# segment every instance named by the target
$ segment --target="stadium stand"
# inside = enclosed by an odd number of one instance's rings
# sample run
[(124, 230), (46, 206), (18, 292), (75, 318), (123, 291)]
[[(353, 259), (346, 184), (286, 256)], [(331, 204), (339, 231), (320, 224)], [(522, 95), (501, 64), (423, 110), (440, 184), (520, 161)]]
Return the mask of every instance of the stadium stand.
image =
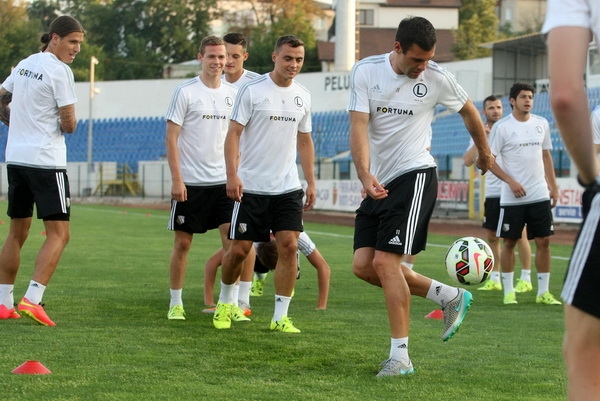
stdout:
[[(131, 172), (137, 172), (139, 160), (162, 160), (166, 158), (164, 141), (165, 127), (164, 117), (143, 117), (145, 118), (101, 119), (93, 120), (93, 162), (115, 161), (119, 164), (126, 164)], [(349, 153), (349, 122), (346, 110), (331, 111), (313, 113), (313, 137), (315, 144), (315, 155), (317, 160), (328, 160), (332, 158), (344, 169), (350, 159)], [(469, 138), (459, 114), (449, 114), (442, 106), (435, 110), (436, 117), (432, 126), (432, 154), (438, 161), (440, 171), (448, 171), (451, 167), (451, 158), (461, 157), (468, 145)], [(548, 119), (551, 129), (555, 167), (559, 175), (570, 168), (570, 161), (554, 122), (547, 91), (536, 94), (533, 113), (541, 115)], [(68, 158), (70, 162), (87, 162), (87, 141), (89, 120), (80, 120), (76, 132), (66, 136)], [(593, 110), (600, 102), (600, 87), (588, 89), (590, 105)], [(0, 123), (0, 150), (6, 147), (8, 128)], [(502, 99), (506, 114), (510, 108), (507, 97)], [(481, 110), (482, 100), (474, 103)], [(0, 155), (0, 162), (4, 162), (4, 151)]]

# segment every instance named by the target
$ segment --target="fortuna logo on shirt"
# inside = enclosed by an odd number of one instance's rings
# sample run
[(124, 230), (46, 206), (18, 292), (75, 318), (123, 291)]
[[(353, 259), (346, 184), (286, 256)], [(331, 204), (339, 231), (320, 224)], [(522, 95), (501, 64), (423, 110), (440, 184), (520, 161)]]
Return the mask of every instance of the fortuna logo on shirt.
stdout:
[(271, 116), (270, 115), (269, 120), (273, 121), (292, 122), (296, 122), (296, 118), (294, 117), (275, 116)]
[(388, 114), (406, 115), (413, 116), (414, 114), (412, 110), (400, 109), (396, 108), (382, 107), (377, 107), (376, 111), (381, 113)]
[(41, 81), (42, 79), (43, 81), (43, 74), (34, 72), (26, 69), (20, 69), (18, 72), (19, 75), (29, 78)]
[(226, 116), (222, 115), (204, 115), (203, 114), (202, 119), (206, 119), (210, 120), (215, 119), (226, 120), (227, 118)]

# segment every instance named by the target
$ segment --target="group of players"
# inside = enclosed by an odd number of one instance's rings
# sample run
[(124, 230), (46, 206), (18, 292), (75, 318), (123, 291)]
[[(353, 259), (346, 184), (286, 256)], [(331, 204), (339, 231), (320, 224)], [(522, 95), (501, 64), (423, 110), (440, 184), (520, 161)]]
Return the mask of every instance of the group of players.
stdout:
[[(437, 38), (433, 25), (422, 17), (407, 17), (399, 23), (391, 53), (368, 57), (356, 63), (350, 73), (350, 146), (354, 164), (366, 196), (356, 213), (353, 270), (357, 277), (383, 290), (392, 335), (389, 355), (377, 376), (395, 376), (415, 373), (408, 351), (409, 307), (412, 294), (438, 302), (444, 313), (443, 341), (454, 336), (473, 300), (470, 293), (420, 275), (402, 263), (405, 256), (424, 251), (428, 226), (437, 193), (436, 164), (429, 151), (433, 110), (438, 103), (461, 115), (477, 150), (475, 162), (484, 175), (488, 170), (505, 183), (501, 188), (496, 236), (505, 239), (500, 256), (505, 304), (516, 303), (513, 286), (514, 250), (526, 224), (528, 237), (536, 240), (539, 304), (559, 304), (548, 291), (549, 265), (548, 237), (552, 234), (550, 210), (558, 192), (549, 155), (547, 122), (531, 114), (533, 87), (516, 83), (510, 92), (511, 115), (494, 123), (488, 140), (478, 111), (451, 73), (433, 62)], [(231, 50), (223, 38), (212, 36), (203, 38), (198, 56), (203, 72), (175, 89), (167, 114), (166, 148), (172, 177), (172, 203), (169, 227), (176, 234), (170, 260), (171, 292), (170, 318), (183, 318), (182, 285), (193, 234), (218, 228), (222, 239), (222, 269), (219, 299), (212, 318), (216, 329), (228, 329), (233, 321), (248, 319), (239, 303), (239, 294), (248, 289), (248, 281), (238, 282), (246, 265), (254, 264), (254, 243), (274, 241), (277, 253), (274, 272), (275, 306), (269, 329), (286, 333), (300, 333), (287, 315), (297, 275), (297, 252), (303, 212), (311, 209), (315, 203), (314, 148), (311, 136), (310, 93), (294, 80), (304, 63), (304, 43), (295, 35), (280, 36), (272, 53), (273, 71), (253, 78), (244, 69), (234, 82), (243, 77), (241, 85), (232, 85), (223, 73), (229, 59), (243, 60), (248, 56), (241, 41), (232, 44), (240, 51)], [(74, 18), (63, 16), (56, 19), (42, 38), (42, 51), (22, 61), (0, 87), (0, 121), (10, 126), (7, 148), (10, 230), (0, 254), (0, 319), (10, 319), (25, 315), (48, 327), (54, 325), (41, 304), (43, 292), (69, 239), (69, 195), (63, 134), (75, 131), (73, 77), (69, 66), (79, 51), (85, 31)], [(563, 290), (566, 328), (564, 351), (570, 400), (600, 399), (600, 384), (596, 376), (600, 365), (600, 309), (598, 299), (600, 232), (600, 178), (582, 77), (592, 32), (600, 33), (600, 5), (589, 0), (549, 1), (544, 31), (548, 33), (551, 100), (557, 123), (586, 191), (583, 197), (584, 223), (576, 243)], [(22, 247), (28, 234), (35, 204), (48, 234), (37, 257), (35, 271), (26, 294), (14, 309), (13, 289)], [(298, 154), (307, 186), (303, 191), (295, 162)], [(517, 159), (525, 159), (526, 174)]]

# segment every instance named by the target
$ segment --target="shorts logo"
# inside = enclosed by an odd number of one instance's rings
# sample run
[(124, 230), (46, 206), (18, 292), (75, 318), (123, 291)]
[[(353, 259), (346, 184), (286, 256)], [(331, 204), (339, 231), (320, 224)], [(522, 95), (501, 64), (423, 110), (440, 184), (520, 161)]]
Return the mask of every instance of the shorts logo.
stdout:
[(181, 225), (185, 223), (185, 216), (180, 215), (178, 216), (177, 217), (177, 222), (180, 226)]
[(508, 232), (510, 229), (510, 225), (508, 224), (503, 224), (502, 229), (504, 232)]
[(243, 234), (244, 233), (247, 231), (247, 224), (245, 223), (239, 223), (238, 228), (238, 232)]
[(391, 239), (388, 243), (389, 244), (393, 245), (402, 246), (402, 243), (399, 238), (397, 234), (396, 236)]

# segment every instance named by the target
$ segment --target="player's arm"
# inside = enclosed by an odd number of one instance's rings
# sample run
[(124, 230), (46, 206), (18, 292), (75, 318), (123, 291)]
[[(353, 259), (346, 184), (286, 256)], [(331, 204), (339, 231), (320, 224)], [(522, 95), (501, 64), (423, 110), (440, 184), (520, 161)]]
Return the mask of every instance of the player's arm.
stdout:
[(300, 162), (302, 167), (305, 179), (307, 183), (306, 196), (304, 207), (305, 212), (313, 208), (316, 201), (316, 184), (314, 174), (314, 144), (310, 133), (297, 132), (297, 145)]
[(318, 295), (317, 309), (326, 309), (327, 305), (331, 271), (329, 266), (324, 257), (320, 254), (319, 250), (315, 248), (310, 254), (306, 256), (310, 263), (314, 266), (317, 271), (318, 287), (319, 297)]
[(546, 149), (542, 151), (543, 153), (543, 162), (545, 174), (546, 181), (548, 186), (551, 203), (552, 208), (557, 205), (558, 199), (558, 187), (556, 179), (552, 156), (550, 150)]
[(477, 161), (477, 165), (482, 171), (484, 174), (494, 163), (494, 157), (491, 152), (487, 139), (485, 128), (481, 119), (479, 112), (470, 99), (469, 98), (459, 112), (469, 133), (473, 139), (478, 154)]
[(242, 183), (237, 174), (237, 171), (239, 163), (239, 148), (240, 140), (244, 127), (243, 125), (234, 120), (231, 120), (229, 126), (224, 146), (225, 159), (227, 179), (226, 189), (228, 197), (236, 201), (241, 202), (243, 189)]
[(517, 181), (511, 176), (502, 169), (498, 164), (494, 163), (490, 169), (491, 172), (497, 177), (508, 184), (511, 190), (515, 197), (519, 198), (526, 195), (526, 191), (524, 187)]
[(10, 115), (10, 104), (12, 100), (12, 93), (7, 91), (6, 89), (0, 86), (0, 121), (9, 127)]
[(465, 167), (469, 167), (475, 163), (478, 155), (476, 145), (472, 145), (463, 155), (463, 160)]
[[(589, 115), (589, 106), (584, 81), (582, 77), (586, 69), (588, 53), (588, 45), (592, 38), (590, 30), (582, 27), (559, 27), (551, 30), (547, 37), (549, 78), (551, 87), (550, 100), (555, 119), (565, 146), (576, 165), (582, 182), (586, 184), (594, 182), (599, 171), (598, 159), (595, 154), (593, 148)], [(569, 60), (568, 64), (564, 60)]]
[(77, 125), (77, 121), (75, 113), (75, 104), (70, 104), (72, 105), (67, 105), (59, 108), (59, 118), (61, 131), (65, 133), (73, 133), (76, 129)]
[(170, 169), (172, 182), (171, 193), (171, 198), (182, 203), (187, 200), (187, 191), (181, 175), (180, 164), (180, 159), (178, 145), (178, 141), (181, 131), (181, 126), (170, 120), (167, 120), (166, 133), (166, 138), (165, 142), (168, 164)]
[(364, 112), (350, 111), (350, 146), (352, 157), (358, 177), (362, 184), (366, 194), (374, 199), (381, 199), (387, 197), (387, 191), (384, 187), (370, 171), (370, 162), (368, 132), (369, 114)]

